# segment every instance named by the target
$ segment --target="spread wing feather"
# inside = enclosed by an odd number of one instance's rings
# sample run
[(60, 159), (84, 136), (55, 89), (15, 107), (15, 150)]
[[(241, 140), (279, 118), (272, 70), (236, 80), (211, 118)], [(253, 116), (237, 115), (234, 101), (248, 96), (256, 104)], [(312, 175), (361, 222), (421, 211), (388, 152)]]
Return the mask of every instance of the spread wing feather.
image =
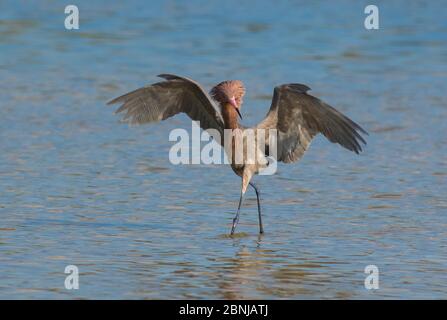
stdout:
[[(345, 148), (358, 154), (362, 149), (361, 143), (366, 145), (366, 142), (360, 133), (367, 134), (367, 132), (356, 123), (332, 107), (315, 97), (306, 93), (310, 88), (302, 84), (285, 84), (275, 88), (271, 106), (267, 115), (263, 121), (257, 125), (257, 128), (264, 129), (277, 129), (277, 160), (288, 163), (297, 161), (302, 157), (314, 137), (319, 133), (323, 134), (327, 139), (333, 143), (337, 143)], [(268, 146), (268, 135), (265, 142)]]
[(186, 113), (193, 120), (200, 121), (200, 125), (204, 130), (211, 129), (215, 129), (222, 134), (224, 126), (222, 116), (215, 102), (202, 88), (198, 83), (190, 79), (170, 74), (162, 74), (158, 76), (167, 80), (159, 82), (133, 91), (111, 100), (108, 104), (120, 103), (121, 105), (116, 111), (116, 113), (124, 113), (123, 120), (132, 124), (139, 124), (162, 121), (179, 113)]

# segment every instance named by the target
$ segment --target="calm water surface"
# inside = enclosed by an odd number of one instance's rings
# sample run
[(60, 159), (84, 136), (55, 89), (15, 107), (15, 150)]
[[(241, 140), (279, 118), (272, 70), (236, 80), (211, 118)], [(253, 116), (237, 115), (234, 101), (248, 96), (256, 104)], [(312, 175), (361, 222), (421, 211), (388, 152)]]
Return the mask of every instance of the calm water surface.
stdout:
[[(365, 1), (264, 2), (255, 6), (239, 1), (205, 3), (193, 1), (183, 4), (171, 1), (156, 3), (131, 0), (123, 2), (77, 1), (81, 18), (80, 31), (64, 30), (64, 1), (2, 1), (0, 5), (0, 149), (0, 298), (124, 298), (137, 299), (168, 298), (340, 298), (344, 299), (423, 298), (447, 298), (447, 97), (447, 1), (380, 1), (380, 31), (367, 31), (363, 27)], [(370, 132), (367, 149), (360, 157), (318, 137), (300, 163), (291, 165), (281, 164), (276, 176), (254, 178), (261, 189), (266, 234), (258, 237), (255, 194), (250, 189), (235, 238), (227, 237), (238, 200), (240, 181), (227, 166), (173, 166), (168, 161), (170, 129), (177, 127), (189, 129), (192, 123), (184, 115), (156, 125), (133, 127), (122, 124), (105, 102), (118, 95), (153, 81), (163, 71), (195, 78), (208, 88), (224, 79), (242, 79), (248, 88), (243, 113), (249, 126), (263, 118), (269, 106), (273, 86), (288, 82), (304, 82), (318, 95), (357, 121)], [(64, 290), (64, 267), (72, 263), (80, 268), (80, 290)], [(365, 266), (372, 264), (380, 269), (380, 290), (370, 291), (364, 289)]]

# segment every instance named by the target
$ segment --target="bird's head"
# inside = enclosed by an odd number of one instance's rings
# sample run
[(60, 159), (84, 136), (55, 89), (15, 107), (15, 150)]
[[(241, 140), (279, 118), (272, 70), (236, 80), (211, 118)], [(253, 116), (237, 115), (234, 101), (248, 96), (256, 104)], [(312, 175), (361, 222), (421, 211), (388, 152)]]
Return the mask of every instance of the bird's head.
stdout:
[(228, 105), (232, 106), (237, 112), (240, 118), (243, 119), (240, 113), (240, 109), (242, 105), (243, 100), (242, 100), (245, 93), (245, 89), (242, 81), (238, 80), (227, 80), (229, 81), (224, 81), (213, 87), (210, 93), (213, 98), (220, 103), (221, 107), (224, 108)]

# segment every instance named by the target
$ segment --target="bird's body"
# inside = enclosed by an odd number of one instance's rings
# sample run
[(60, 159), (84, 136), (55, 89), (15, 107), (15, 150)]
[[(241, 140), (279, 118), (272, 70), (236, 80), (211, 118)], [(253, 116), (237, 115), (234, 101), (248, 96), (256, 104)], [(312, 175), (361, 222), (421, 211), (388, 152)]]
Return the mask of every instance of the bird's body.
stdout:
[(240, 110), (245, 90), (241, 81), (235, 80), (222, 82), (214, 87), (209, 94), (197, 83), (190, 79), (173, 75), (165, 74), (159, 76), (167, 80), (131, 92), (113, 100), (108, 103), (123, 103), (116, 113), (125, 112), (124, 119), (131, 123), (139, 124), (164, 120), (178, 113), (186, 113), (192, 120), (200, 121), (200, 126), (220, 142), (228, 157), (233, 171), (242, 178), (241, 194), (237, 213), (234, 219), (231, 234), (233, 234), (238, 221), (243, 197), (249, 184), (256, 190), (260, 229), (263, 234), (260, 201), (258, 189), (251, 181), (253, 176), (269, 166), (267, 156), (273, 156), (278, 161), (289, 163), (298, 161), (308, 148), (311, 141), (318, 133), (322, 133), (328, 140), (356, 153), (362, 151), (360, 143), (367, 144), (359, 132), (367, 134), (359, 125), (332, 107), (307, 93), (310, 88), (301, 84), (288, 84), (275, 87), (271, 107), (265, 118), (253, 128), (246, 128), (240, 125), (237, 117), (241, 117)]
[[(267, 166), (268, 162), (265, 156), (264, 150), (260, 150), (258, 141), (259, 137), (258, 132), (255, 128), (246, 128), (240, 125), (238, 121), (238, 114), (231, 105), (224, 105), (223, 110), (223, 117), (226, 130), (231, 130), (231, 141), (224, 145), (224, 149), (228, 157), (231, 157), (230, 164), (234, 172), (243, 179), (242, 188), (245, 191), (252, 176)], [(253, 139), (250, 144), (248, 140), (251, 133)], [(250, 153), (249, 151), (252, 146), (254, 150)]]

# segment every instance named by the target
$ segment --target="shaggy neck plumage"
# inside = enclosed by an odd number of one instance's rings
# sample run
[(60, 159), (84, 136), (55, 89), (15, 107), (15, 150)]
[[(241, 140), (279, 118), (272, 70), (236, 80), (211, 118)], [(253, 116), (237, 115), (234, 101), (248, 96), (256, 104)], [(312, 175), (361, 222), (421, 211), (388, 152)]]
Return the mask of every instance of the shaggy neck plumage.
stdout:
[(235, 129), (239, 128), (238, 119), (238, 114), (237, 112), (231, 104), (226, 104), (222, 106), (222, 110), (223, 120), (224, 118), (225, 129)]

